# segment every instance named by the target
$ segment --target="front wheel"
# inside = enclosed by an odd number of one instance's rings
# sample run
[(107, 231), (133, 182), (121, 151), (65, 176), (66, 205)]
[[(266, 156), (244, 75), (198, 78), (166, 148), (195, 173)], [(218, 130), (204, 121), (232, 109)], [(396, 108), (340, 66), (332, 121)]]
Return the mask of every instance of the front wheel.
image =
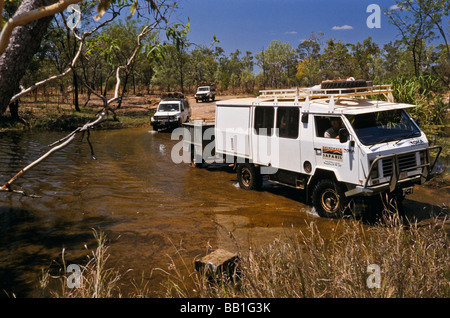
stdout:
[(243, 164), (239, 164), (237, 168), (237, 177), (239, 185), (242, 189), (249, 190), (256, 190), (261, 188), (262, 184), (262, 177), (258, 168), (253, 165), (254, 164), (245, 163)]
[(321, 217), (334, 218), (338, 218), (342, 217), (345, 206), (345, 195), (341, 187), (332, 180), (325, 179), (318, 182), (315, 186), (312, 195), (312, 201), (315, 208), (318, 213)]

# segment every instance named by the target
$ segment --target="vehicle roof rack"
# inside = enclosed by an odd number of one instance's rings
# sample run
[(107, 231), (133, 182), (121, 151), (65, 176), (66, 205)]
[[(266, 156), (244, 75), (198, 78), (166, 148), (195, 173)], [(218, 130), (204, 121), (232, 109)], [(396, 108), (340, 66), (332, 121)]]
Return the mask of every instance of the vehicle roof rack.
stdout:
[(374, 85), (372, 86), (344, 88), (330, 88), (323, 89), (319, 87), (302, 88), (300, 87), (288, 89), (268, 90), (261, 90), (259, 97), (258, 95), (260, 101), (288, 101), (292, 100), (299, 101), (309, 99), (309, 100), (316, 99), (333, 99), (337, 100), (341, 98), (365, 98), (370, 95), (384, 95), (389, 102), (393, 102), (392, 85)]

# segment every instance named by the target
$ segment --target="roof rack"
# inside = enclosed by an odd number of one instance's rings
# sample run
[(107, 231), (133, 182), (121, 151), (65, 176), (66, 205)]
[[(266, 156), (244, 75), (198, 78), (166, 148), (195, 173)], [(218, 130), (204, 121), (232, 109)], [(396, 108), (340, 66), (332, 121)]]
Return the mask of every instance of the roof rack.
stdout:
[(384, 95), (389, 102), (393, 102), (392, 85), (375, 85), (371, 86), (358, 87), (344, 88), (323, 89), (319, 87), (303, 88), (298, 87), (290, 89), (268, 90), (260, 90), (259, 100), (263, 101), (278, 100), (276, 101), (287, 100), (306, 100), (306, 98), (313, 99), (335, 99), (352, 97), (355, 98), (357, 97), (364, 98), (369, 95)]

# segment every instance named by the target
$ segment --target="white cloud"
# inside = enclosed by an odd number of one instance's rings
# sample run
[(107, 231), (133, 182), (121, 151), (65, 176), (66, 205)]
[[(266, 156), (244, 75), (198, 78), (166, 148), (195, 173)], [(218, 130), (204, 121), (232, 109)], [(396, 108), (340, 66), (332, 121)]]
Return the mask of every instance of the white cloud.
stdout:
[(295, 35), (299, 33), (295, 31), (287, 31), (289, 32), (285, 32), (285, 34), (291, 35)]
[(390, 5), (389, 10), (396, 10), (401, 8), (396, 4), (391, 6)]
[(345, 25), (341, 26), (334, 26), (333, 25), (332, 30), (352, 30), (353, 28), (352, 26), (348, 25)]

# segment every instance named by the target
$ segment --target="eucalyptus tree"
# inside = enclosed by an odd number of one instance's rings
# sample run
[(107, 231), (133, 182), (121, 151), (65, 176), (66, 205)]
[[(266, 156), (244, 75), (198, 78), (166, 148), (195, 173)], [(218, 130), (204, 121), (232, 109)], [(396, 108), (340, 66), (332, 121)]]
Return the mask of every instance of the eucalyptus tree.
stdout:
[(256, 54), (256, 63), (265, 73), (266, 71), (269, 78), (269, 86), (276, 87), (280, 87), (284, 85), (288, 86), (294, 83), (295, 79), (296, 71), (295, 71), (298, 59), (295, 49), (288, 43), (284, 43), (279, 40), (273, 40), (265, 50)]
[(389, 22), (397, 28), (401, 36), (401, 40), (411, 55), (413, 62), (415, 77), (419, 76), (422, 72), (424, 62), (426, 58), (425, 52), (427, 43), (440, 37), (445, 45), (446, 58), (447, 64), (450, 63), (450, 49), (448, 45), (448, 34), (446, 28), (446, 24), (448, 28), (448, 21), (447, 19), (450, 8), (450, 3), (446, 0), (397, 0), (395, 5), (385, 12), (389, 19)]

